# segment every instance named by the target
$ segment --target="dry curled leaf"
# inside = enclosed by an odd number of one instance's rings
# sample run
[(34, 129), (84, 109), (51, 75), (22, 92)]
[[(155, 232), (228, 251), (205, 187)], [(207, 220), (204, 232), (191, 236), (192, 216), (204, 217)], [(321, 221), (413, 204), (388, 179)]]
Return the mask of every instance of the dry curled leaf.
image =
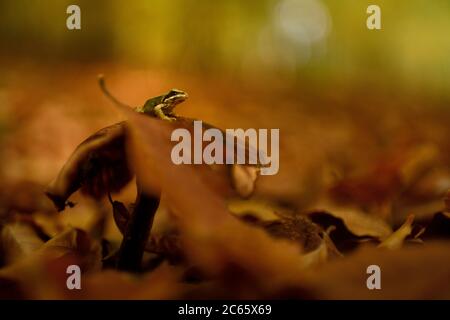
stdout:
[(382, 240), (389, 236), (392, 232), (391, 227), (383, 220), (376, 216), (370, 215), (365, 213), (360, 210), (354, 208), (348, 207), (324, 206), (324, 209), (315, 210), (310, 213), (312, 216), (316, 213), (325, 213), (342, 220), (349, 231), (357, 237), (368, 236)]
[(412, 231), (412, 224), (414, 220), (414, 215), (409, 215), (404, 224), (383, 241), (379, 246), (381, 248), (385, 248), (393, 250), (398, 249), (402, 246), (404, 241), (406, 237), (410, 235)]
[(229, 199), (228, 204), (228, 208), (232, 213), (241, 218), (249, 217), (257, 220), (266, 221), (271, 221), (280, 219), (279, 211), (281, 213), (282, 208), (277, 207), (272, 204), (258, 200)]
[(51, 182), (46, 191), (47, 195), (54, 203), (58, 210), (63, 210), (70, 195), (81, 188), (83, 192), (93, 197), (98, 198), (110, 192), (118, 191), (123, 187), (133, 178), (127, 162), (127, 157), (125, 153), (125, 126), (124, 121), (102, 129), (89, 137), (78, 146), (68, 160), (59, 173), (56, 179)]
[(50, 252), (59, 256), (63, 256), (68, 254), (75, 255), (80, 258), (80, 266), (84, 272), (100, 270), (101, 268), (102, 251), (100, 243), (92, 238), (83, 230), (73, 228), (69, 228), (45, 243), (37, 252), (39, 254), (46, 254)]
[(231, 166), (231, 171), (232, 183), (234, 188), (240, 196), (246, 198), (252, 195), (255, 189), (255, 185), (259, 170), (256, 166), (250, 166), (238, 165), (236, 164)]

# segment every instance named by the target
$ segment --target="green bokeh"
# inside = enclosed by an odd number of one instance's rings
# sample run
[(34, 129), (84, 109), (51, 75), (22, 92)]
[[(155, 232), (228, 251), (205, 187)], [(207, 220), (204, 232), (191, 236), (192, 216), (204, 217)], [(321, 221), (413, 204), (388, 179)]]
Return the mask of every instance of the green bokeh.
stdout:
[[(145, 67), (169, 68), (177, 71), (232, 74), (237, 77), (261, 73), (283, 76), (291, 80), (299, 79), (323, 82), (372, 80), (376, 82), (414, 88), (422, 88), (445, 94), (450, 83), (450, 0), (379, 0), (375, 1), (333, 0), (307, 0), (321, 3), (330, 19), (330, 27), (327, 36), (321, 41), (306, 48), (279, 33), (274, 23), (281, 2), (294, 0), (262, 0), (258, 1), (226, 0), (217, 1), (203, 0), (172, 0), (94, 1), (12, 0), (0, 2), (0, 51), (3, 56), (23, 56), (41, 61), (63, 61), (67, 60), (98, 61), (110, 60), (135, 64)], [(78, 4), (82, 11), (82, 31), (68, 31), (65, 25), (66, 9), (69, 4)], [(378, 4), (382, 10), (382, 31), (369, 31), (366, 27), (366, 9), (369, 4)]]

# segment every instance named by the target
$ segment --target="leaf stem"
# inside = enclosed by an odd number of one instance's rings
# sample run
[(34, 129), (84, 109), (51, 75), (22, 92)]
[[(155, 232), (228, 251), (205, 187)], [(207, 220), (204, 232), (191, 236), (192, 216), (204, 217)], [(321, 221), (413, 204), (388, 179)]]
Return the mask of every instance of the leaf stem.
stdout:
[(144, 250), (149, 237), (151, 228), (153, 223), (153, 219), (159, 205), (159, 196), (151, 196), (142, 191), (138, 183), (138, 191), (136, 203), (127, 226), (119, 252), (117, 263), (117, 268), (120, 270), (135, 272), (140, 271)]
[(123, 103), (113, 96), (109, 91), (106, 86), (104, 75), (100, 74), (99, 76), (98, 74), (98, 81), (100, 88), (105, 95), (107, 97), (115, 104), (122, 107), (127, 107), (127, 108), (131, 107)]

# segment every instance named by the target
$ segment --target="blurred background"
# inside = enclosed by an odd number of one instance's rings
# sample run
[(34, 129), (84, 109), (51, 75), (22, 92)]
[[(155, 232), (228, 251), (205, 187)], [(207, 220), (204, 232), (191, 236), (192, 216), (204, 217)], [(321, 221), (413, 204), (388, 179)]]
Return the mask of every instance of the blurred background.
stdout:
[[(86, 62), (112, 60), (140, 66), (167, 68), (175, 71), (227, 75), (239, 79), (262, 74), (280, 77), (288, 81), (298, 80), (319, 82), (375, 80), (391, 85), (424, 87), (446, 93), (450, 74), (448, 54), (450, 47), (448, 32), (450, 25), (450, 2), (443, 0), (428, 2), (418, 0), (376, 1), (382, 11), (382, 31), (369, 31), (366, 27), (366, 8), (375, 1), (275, 0), (263, 0), (258, 2), (231, 0), (215, 2), (204, 0), (154, 0), (150, 1), (136, 0), (126, 4), (120, 1), (58, 1), (43, 0), (39, 1), (4, 1), (0, 4), (1, 54), (25, 57), (43, 62), (80, 61)], [(69, 4), (78, 4), (82, 12), (82, 31), (68, 31), (65, 26), (66, 9)]]
[[(209, 1), (203, 0), (64, 1), (39, 0), (35, 1), (0, 1), (0, 112), (1, 174), (4, 181), (31, 180), (44, 185), (53, 178), (77, 144), (92, 132), (118, 120), (110, 102), (102, 96), (96, 82), (97, 73), (105, 74), (110, 90), (123, 101), (134, 106), (173, 87), (187, 90), (191, 99), (177, 109), (180, 114), (204, 120), (223, 128), (256, 127), (281, 129), (280, 175), (262, 179), (258, 192), (300, 206), (305, 205), (331, 180), (366, 170), (370, 163), (386, 154), (424, 145), (437, 149), (447, 171), (449, 156), (448, 138), (450, 67), (450, 2), (445, 0), (350, 1), (312, 0)], [(367, 8), (371, 3), (381, 6), (382, 30), (367, 30)], [(66, 9), (72, 3), (81, 7), (81, 30), (68, 30)], [(450, 185), (447, 175), (441, 186)]]

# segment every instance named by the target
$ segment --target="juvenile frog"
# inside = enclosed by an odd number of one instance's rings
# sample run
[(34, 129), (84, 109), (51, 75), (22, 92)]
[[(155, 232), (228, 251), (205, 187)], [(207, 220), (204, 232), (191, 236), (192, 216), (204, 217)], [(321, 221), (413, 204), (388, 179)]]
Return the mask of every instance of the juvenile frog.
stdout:
[(177, 120), (174, 113), (174, 108), (179, 104), (185, 101), (188, 97), (187, 93), (183, 91), (176, 89), (171, 89), (169, 92), (163, 95), (151, 98), (145, 102), (144, 106), (134, 109), (138, 112), (147, 114), (164, 120), (171, 121)]
[[(176, 106), (184, 101), (188, 98), (188, 94), (181, 90), (176, 89), (172, 89), (164, 95), (162, 95), (148, 99), (142, 107), (136, 107), (134, 110), (140, 113), (143, 113), (155, 117), (168, 121), (172, 121), (176, 120), (176, 116), (173, 111)], [(104, 77), (103, 75), (99, 75), (98, 79), (100, 87), (104, 94), (109, 98), (116, 104), (124, 107), (128, 107), (127, 105), (121, 102), (112, 95), (106, 87)]]

